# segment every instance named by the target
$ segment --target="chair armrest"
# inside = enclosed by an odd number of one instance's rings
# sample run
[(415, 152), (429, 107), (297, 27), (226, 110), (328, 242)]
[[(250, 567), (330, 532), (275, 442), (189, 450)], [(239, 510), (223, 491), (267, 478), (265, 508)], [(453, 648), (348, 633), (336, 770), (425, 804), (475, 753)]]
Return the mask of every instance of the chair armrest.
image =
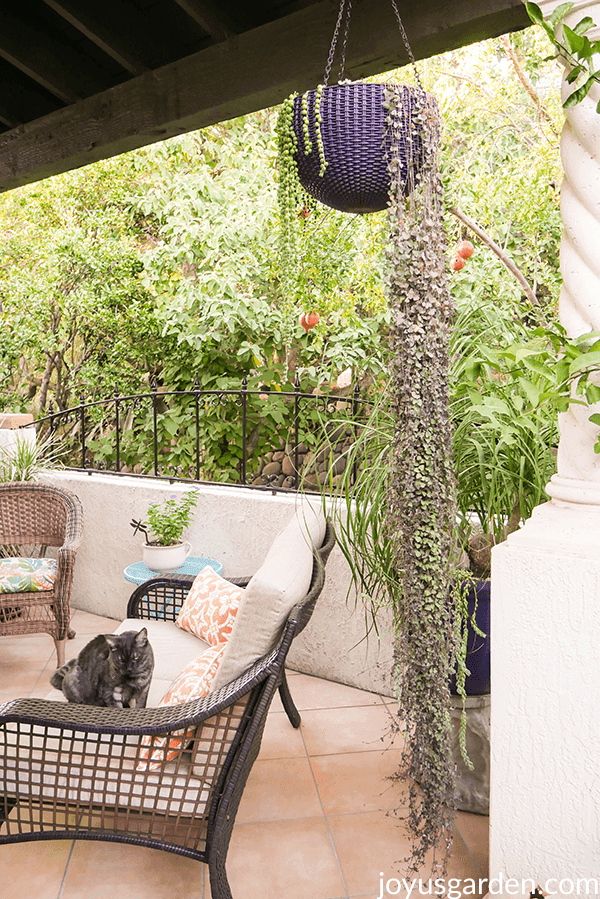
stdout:
[(200, 724), (234, 703), (267, 678), (275, 667), (279, 647), (255, 663), (237, 678), (218, 690), (200, 699), (177, 705), (157, 708), (135, 709), (105, 708), (33, 698), (12, 700), (0, 706), (0, 731), (9, 723), (32, 725), (42, 729), (132, 736), (148, 734), (165, 734)]
[(65, 498), (65, 502), (67, 507), (67, 517), (65, 537), (63, 544), (59, 549), (59, 554), (61, 551), (70, 552), (76, 552), (82, 542), (83, 532), (83, 508), (81, 502), (77, 496), (69, 491), (61, 490), (61, 495)]
[(235, 585), (244, 588), (246, 587), (251, 579), (250, 575), (244, 577), (226, 578), (226, 580)]
[(81, 544), (82, 540), (82, 535), (81, 533), (67, 536), (64, 542), (58, 549), (58, 553), (67, 552), (76, 552), (79, 548)]

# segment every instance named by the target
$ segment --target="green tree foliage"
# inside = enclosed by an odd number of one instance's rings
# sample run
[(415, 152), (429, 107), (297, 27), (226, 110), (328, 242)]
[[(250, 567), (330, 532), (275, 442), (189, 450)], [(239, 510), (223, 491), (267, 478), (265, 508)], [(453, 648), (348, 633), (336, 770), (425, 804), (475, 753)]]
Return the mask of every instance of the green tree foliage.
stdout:
[(271, 138), (263, 121), (257, 116), (164, 142), (136, 155), (135, 162), (140, 178), (131, 204), (150, 221), (154, 236), (143, 252), (144, 283), (153, 295), (164, 334), (172, 338), (178, 351), (164, 360), (161, 378), (172, 386), (190, 386), (197, 374), (202, 387), (238, 385), (241, 375), (264, 364), (271, 365), (277, 347), (281, 345), (281, 317), (277, 309), (273, 268), (275, 235)]
[(445, 217), (450, 251), (463, 236), (472, 239), (476, 250), (463, 269), (452, 274), (452, 291), (457, 310), (452, 345), (451, 403), (454, 430), (453, 449), (462, 527), (467, 546), (481, 546), (481, 538), (471, 535), (473, 513), (487, 545), (502, 539), (546, 497), (544, 487), (556, 469), (555, 448), (558, 443), (557, 409), (565, 402), (565, 382), (556, 361), (565, 347), (564, 334), (557, 338), (556, 323), (560, 278), (558, 248), (562, 229), (559, 207), (559, 189), (562, 176), (558, 141), (563, 119), (559, 96), (560, 70), (554, 61), (548, 59), (543, 35), (533, 29), (432, 60), (426, 69), (431, 88), (439, 96), (445, 125), (444, 170), (447, 206), (466, 214), (517, 268), (531, 287), (532, 300), (496, 253), (451, 212)]
[[(466, 212), (512, 259), (540, 299), (555, 305), (560, 284), (558, 246), (562, 229), (559, 206), (559, 192), (562, 175), (559, 152), (559, 137), (563, 118), (559, 97), (560, 69), (553, 60), (542, 61), (548, 55), (544, 37), (534, 28), (520, 34), (487, 42), (436, 58), (428, 63), (427, 74), (430, 89), (439, 97), (444, 123), (444, 151), (443, 169), (447, 205)], [(476, 240), (477, 252), (460, 273), (453, 278), (456, 303), (492, 299), (497, 303), (520, 301), (521, 290), (516, 280), (508, 274), (500, 259)], [(463, 234), (474, 239), (455, 216), (447, 215), (448, 238), (451, 248)]]
[(122, 391), (138, 389), (146, 373), (154, 368), (160, 352), (158, 324), (155, 319), (152, 298), (142, 282), (142, 264), (139, 257), (140, 230), (127, 211), (124, 199), (132, 173), (128, 158), (102, 163), (7, 193), (0, 204), (0, 232), (2, 236), (2, 261), (0, 267), (0, 298), (2, 305), (1, 369), (2, 385), (0, 400), (4, 407), (45, 411), (51, 399), (59, 410), (77, 402), (80, 393), (104, 396), (118, 385)]
[[(251, 386), (285, 385), (298, 370), (311, 387), (351, 366), (362, 374), (381, 370), (380, 327), (385, 315), (377, 258), (381, 251), (377, 227), (367, 220), (345, 217), (313, 206), (296, 210), (303, 223), (302, 264), (294, 296), (284, 296), (279, 275), (274, 128), (276, 114), (266, 111), (159, 144), (135, 156), (140, 178), (133, 206), (151, 222), (156, 238), (143, 255), (146, 286), (156, 298), (157, 314), (163, 325), (163, 333), (173, 338), (179, 348), (173, 358), (165, 358), (162, 379), (172, 385), (189, 385), (197, 374), (201, 386), (236, 387), (242, 375), (247, 375)], [(307, 336), (297, 323), (298, 313), (314, 309), (322, 315), (319, 327)]]
[[(349, 367), (357, 378), (377, 381), (387, 367), (389, 320), (381, 286), (385, 215), (347, 216), (311, 202), (298, 210), (300, 264), (294, 289), (283, 292), (277, 249), (275, 111), (266, 110), (11, 192), (0, 198), (0, 300), (3, 306), (0, 334), (0, 408), (34, 411), (77, 403), (83, 390), (87, 398), (143, 388), (155, 375), (160, 389), (189, 389), (197, 378), (202, 388), (237, 388), (243, 375), (256, 395), (249, 399), (250, 428), (256, 453), (276, 438), (287, 442), (286, 403), (278, 397), (299, 375), (303, 390), (324, 389)], [(541, 62), (547, 53), (543, 34), (532, 28), (521, 34), (457, 51), (421, 64), (424, 83), (439, 99), (444, 123), (443, 170), (448, 202), (469, 216), (510, 256), (537, 293), (539, 304), (533, 308), (499, 257), (471, 233), (477, 251), (461, 272), (452, 274), (452, 290), (461, 321), (470, 321), (461, 339), (461, 358), (473, 362), (454, 368), (459, 372), (475, 371), (483, 347), (501, 349), (522, 340), (528, 329), (553, 319), (558, 291), (559, 181), (558, 134), (561, 126), (556, 63)], [(204, 475), (237, 478), (241, 449), (238, 406), (205, 404), (201, 411)], [(159, 402), (159, 430), (166, 443), (168, 463), (183, 468), (192, 464), (193, 407), (173, 397)], [(152, 421), (150, 403), (141, 411), (123, 410), (123, 461), (152, 470), (147, 451)], [(510, 383), (528, 405), (536, 392), (511, 377), (506, 357), (498, 355), (501, 379), (480, 376), (467, 390), (493, 391), (496, 383)], [(115, 458), (110, 416), (97, 426), (95, 450), (110, 464)], [(468, 232), (457, 218), (447, 213), (448, 263), (454, 243)], [(306, 334), (297, 321), (299, 312), (319, 311), (320, 323)], [(495, 309), (494, 315), (478, 315), (477, 309)]]
[[(201, 388), (238, 389), (243, 376), (254, 393), (248, 396), (247, 419), (256, 456), (279, 442), (292, 443), (290, 404), (278, 394), (292, 390), (296, 375), (305, 392), (335, 381), (340, 373), (350, 367), (356, 377), (377, 377), (384, 367), (385, 347), (381, 332), (387, 317), (382, 291), (378, 223), (310, 207), (298, 209), (302, 233), (302, 265), (293, 296), (284, 294), (279, 273), (274, 127), (276, 114), (268, 111), (159, 144), (133, 157), (139, 174), (137, 188), (130, 198), (133, 212), (144, 219), (151, 236), (143, 249), (144, 284), (155, 298), (156, 316), (175, 351), (164, 356), (159, 378), (171, 389), (189, 389), (196, 379)], [(218, 405), (204, 401), (200, 423), (203, 472), (224, 480), (238, 479), (242, 449), (239, 406), (233, 398)], [(193, 463), (194, 443), (190, 401), (173, 399), (159, 422), (173, 446), (170, 461), (185, 470)], [(322, 321), (308, 334), (297, 322), (301, 310), (318, 310)], [(306, 409), (300, 437), (308, 443), (315, 416)]]

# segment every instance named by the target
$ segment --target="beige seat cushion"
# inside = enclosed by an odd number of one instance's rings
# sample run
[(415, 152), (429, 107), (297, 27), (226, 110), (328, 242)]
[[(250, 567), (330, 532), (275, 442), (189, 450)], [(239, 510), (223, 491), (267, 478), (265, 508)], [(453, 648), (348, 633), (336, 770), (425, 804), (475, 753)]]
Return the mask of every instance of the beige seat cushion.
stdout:
[(138, 631), (144, 626), (148, 632), (148, 638), (153, 650), (155, 663), (153, 680), (168, 680), (169, 686), (185, 666), (211, 645), (191, 633), (178, 628), (174, 621), (125, 619), (114, 632), (118, 634), (128, 631)]
[(299, 497), (295, 512), (291, 520), (275, 539), (262, 565), (247, 585), (241, 600), (235, 623), (212, 688), (217, 690), (241, 674), (255, 661), (268, 652), (276, 645), (291, 609), (307, 594), (311, 581), (313, 565), (313, 549), (321, 546), (325, 537), (326, 521), (319, 499), (311, 500)]

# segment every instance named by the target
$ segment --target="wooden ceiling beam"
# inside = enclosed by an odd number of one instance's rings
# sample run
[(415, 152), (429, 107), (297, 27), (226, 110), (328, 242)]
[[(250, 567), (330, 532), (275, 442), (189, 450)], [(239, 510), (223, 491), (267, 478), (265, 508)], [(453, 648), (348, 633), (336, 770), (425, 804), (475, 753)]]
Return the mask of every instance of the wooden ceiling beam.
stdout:
[[(127, 71), (134, 75), (140, 75), (148, 69), (130, 50), (124, 48), (114, 31), (104, 23), (98, 21), (96, 13), (102, 9), (102, 4), (93, 6), (94, 13), (83, 10), (81, 3), (74, 0), (42, 0), (45, 4), (75, 28)], [(118, 15), (116, 21), (120, 21), (120, 15)]]
[(82, 98), (98, 92), (106, 86), (106, 78), (89, 59), (73, 47), (48, 35), (35, 27), (31, 20), (21, 19), (0, 8), (0, 57), (66, 104), (73, 104)]
[[(333, 3), (324, 0), (291, 15), (235, 37), (56, 112), (0, 135), (0, 192), (176, 135), (279, 103), (294, 90), (306, 90), (321, 82), (337, 12)], [(530, 25), (522, 0), (429, 0), (403, 10), (404, 24), (417, 60), (484, 39)], [(348, 45), (346, 69), (353, 78), (385, 72), (407, 63), (392, 7), (356, 4)]]
[(227, 24), (222, 15), (217, 12), (213, 5), (201, 0), (174, 0), (180, 7), (209, 34), (215, 43), (218, 43), (226, 40), (234, 35), (235, 31)]
[(19, 121), (7, 110), (2, 106), (0, 106), (0, 123), (1, 123), (12, 129), (18, 125)]

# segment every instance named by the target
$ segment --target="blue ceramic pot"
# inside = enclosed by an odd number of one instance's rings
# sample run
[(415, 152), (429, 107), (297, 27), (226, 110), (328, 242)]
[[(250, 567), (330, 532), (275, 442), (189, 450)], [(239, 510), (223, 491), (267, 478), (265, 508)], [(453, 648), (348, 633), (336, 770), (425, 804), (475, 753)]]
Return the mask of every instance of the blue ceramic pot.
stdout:
[[(491, 690), (490, 659), (490, 602), (491, 580), (478, 581), (469, 592), (467, 599), (469, 614), (474, 615), (477, 626), (486, 636), (482, 637), (477, 634), (469, 623), (468, 630), (466, 666), (470, 673), (466, 678), (465, 685), (466, 695), (471, 696), (489, 694)], [(456, 695), (456, 677), (452, 676), (450, 684), (450, 692)]]

